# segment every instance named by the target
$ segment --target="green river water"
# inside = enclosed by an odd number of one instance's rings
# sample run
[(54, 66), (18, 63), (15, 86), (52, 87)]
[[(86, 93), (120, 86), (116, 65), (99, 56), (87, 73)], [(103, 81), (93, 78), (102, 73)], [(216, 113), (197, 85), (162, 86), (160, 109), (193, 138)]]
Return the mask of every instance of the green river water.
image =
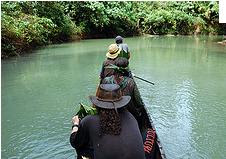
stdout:
[[(159, 137), (168, 159), (221, 159), (226, 158), (226, 47), (220, 45), (215, 42), (222, 37), (195, 37), (181, 36), (179, 37), (142, 37), (126, 38), (125, 41), (129, 46), (132, 53), (130, 61), (130, 67), (133, 73), (155, 83), (154, 86), (139, 80), (136, 81), (144, 101), (153, 120)], [(103, 60), (109, 44), (113, 43), (114, 39), (99, 39), (95, 40), (85, 40), (77, 42), (48, 46), (34, 51), (34, 53), (12, 58), (8, 60), (2, 60), (1, 89), (1, 151), (3, 159), (46, 159), (55, 158), (59, 159), (74, 158), (75, 152), (69, 143), (69, 139), (71, 128), (71, 119), (76, 105), (81, 102), (89, 105), (88, 96), (94, 94), (99, 81), (98, 77)]]

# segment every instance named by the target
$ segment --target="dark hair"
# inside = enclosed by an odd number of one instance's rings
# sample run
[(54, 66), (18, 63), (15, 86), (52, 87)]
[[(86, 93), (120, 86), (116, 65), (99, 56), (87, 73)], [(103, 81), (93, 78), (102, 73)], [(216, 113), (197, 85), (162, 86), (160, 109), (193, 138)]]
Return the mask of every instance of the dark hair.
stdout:
[(121, 36), (117, 36), (115, 39), (116, 44), (120, 44), (123, 43), (123, 38)]
[(115, 65), (119, 67), (125, 68), (128, 67), (129, 64), (129, 60), (126, 58), (122, 57), (118, 57), (115, 62)]
[(121, 129), (121, 122), (120, 118), (119, 113), (120, 112), (124, 111), (126, 109), (122, 108), (118, 109), (116, 113), (116, 110), (112, 109), (105, 109), (97, 107), (97, 110), (100, 117), (100, 127), (101, 133), (100, 133), (101, 135), (104, 134), (116, 135), (120, 135)]
[[(115, 65), (119, 67), (124, 68), (128, 67), (129, 63), (129, 60), (126, 58), (122, 57), (118, 57), (115, 62)], [(128, 70), (123, 70), (123, 72), (119, 71), (121, 72), (115, 72), (118, 73), (124, 76), (128, 76), (128, 72), (129, 74)]]

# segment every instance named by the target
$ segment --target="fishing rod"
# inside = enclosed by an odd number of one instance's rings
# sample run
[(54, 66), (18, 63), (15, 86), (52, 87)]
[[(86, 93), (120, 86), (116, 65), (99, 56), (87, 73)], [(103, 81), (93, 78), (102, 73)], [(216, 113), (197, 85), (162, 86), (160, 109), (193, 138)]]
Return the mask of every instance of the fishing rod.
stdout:
[(133, 77), (134, 77), (141, 80), (151, 84), (154, 85), (154, 83), (142, 78), (137, 76), (134, 74), (133, 73)]

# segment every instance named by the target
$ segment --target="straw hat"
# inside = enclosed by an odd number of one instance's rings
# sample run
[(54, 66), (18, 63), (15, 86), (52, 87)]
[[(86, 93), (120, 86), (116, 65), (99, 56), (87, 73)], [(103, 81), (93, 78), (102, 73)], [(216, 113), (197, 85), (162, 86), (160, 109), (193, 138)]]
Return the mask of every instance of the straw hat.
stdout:
[(121, 48), (118, 47), (117, 44), (111, 44), (108, 49), (108, 51), (106, 55), (108, 58), (113, 59), (114, 59), (120, 54)]
[(129, 102), (131, 98), (130, 96), (122, 96), (122, 93), (119, 85), (115, 84), (102, 84), (98, 87), (97, 91), (96, 96), (91, 96), (89, 97), (91, 102), (96, 106), (101, 108), (110, 109), (115, 109), (120, 108), (126, 106)]

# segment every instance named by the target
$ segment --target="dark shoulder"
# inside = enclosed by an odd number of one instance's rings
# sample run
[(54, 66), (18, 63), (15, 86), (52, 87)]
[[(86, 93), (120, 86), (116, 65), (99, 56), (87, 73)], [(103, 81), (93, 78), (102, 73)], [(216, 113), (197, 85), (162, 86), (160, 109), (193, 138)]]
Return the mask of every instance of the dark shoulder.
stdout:
[(132, 114), (128, 111), (127, 110), (125, 111), (121, 114), (122, 116), (123, 117), (133, 121), (137, 121), (136, 120)]
[(126, 78), (126, 79), (129, 85), (133, 87), (135, 86), (135, 82), (133, 78), (127, 77)]
[(135, 128), (136, 126), (137, 130), (139, 129), (138, 126), (137, 120), (135, 118), (129, 111), (126, 111), (121, 114), (122, 116), (121, 117), (122, 121), (122, 125), (123, 127), (127, 126), (125, 127), (131, 127), (129, 128), (134, 127)]
[(99, 118), (98, 115), (89, 115), (85, 117), (81, 120), (80, 124), (83, 126), (89, 126), (89, 125), (97, 122)]
[[(114, 64), (115, 63), (115, 59), (111, 59), (107, 58), (103, 63), (104, 66), (106, 66), (110, 64)], [(116, 57), (116, 59), (117, 59), (117, 58)]]

